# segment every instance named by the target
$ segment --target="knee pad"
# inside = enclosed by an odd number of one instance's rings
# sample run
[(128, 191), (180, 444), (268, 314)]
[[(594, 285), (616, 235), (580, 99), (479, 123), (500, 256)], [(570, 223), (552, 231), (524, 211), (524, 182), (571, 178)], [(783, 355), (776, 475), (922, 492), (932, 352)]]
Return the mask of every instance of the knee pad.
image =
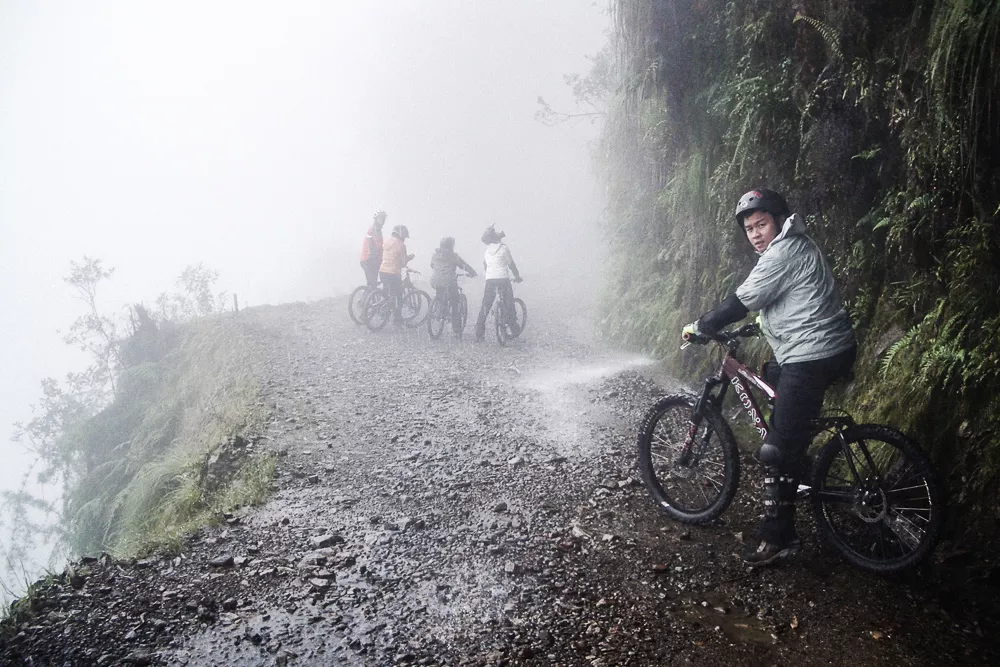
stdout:
[(769, 467), (776, 467), (780, 466), (783, 458), (781, 450), (773, 444), (765, 443), (760, 449), (758, 453), (758, 461), (762, 464)]

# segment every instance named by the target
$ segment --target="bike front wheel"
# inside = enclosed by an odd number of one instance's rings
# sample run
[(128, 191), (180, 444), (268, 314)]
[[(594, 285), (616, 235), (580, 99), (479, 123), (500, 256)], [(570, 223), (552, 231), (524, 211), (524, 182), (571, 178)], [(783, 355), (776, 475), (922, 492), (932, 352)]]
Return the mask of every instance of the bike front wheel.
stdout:
[(435, 296), (431, 303), (430, 312), (427, 321), (429, 334), (433, 340), (439, 338), (443, 330), (446, 318), (447, 300), (439, 296)]
[(348, 306), (349, 314), (352, 320), (357, 324), (364, 324), (364, 305), (370, 288), (365, 284), (356, 288), (350, 295)]
[(735, 494), (739, 483), (740, 465), (737, 444), (729, 427), (715, 408), (707, 407), (696, 413), (698, 398), (692, 395), (678, 394), (662, 398), (648, 411), (641, 424), (638, 435), (638, 461), (641, 475), (648, 491), (660, 507), (675, 520), (693, 524), (707, 523), (717, 518), (727, 509)]
[(901, 571), (917, 564), (930, 554), (940, 534), (944, 509), (943, 493), (928, 459), (914, 442), (901, 433), (885, 426), (868, 424), (855, 426), (836, 436), (820, 450), (815, 467), (813, 483), (813, 504), (820, 531), (831, 545), (851, 564), (863, 570), (883, 574)]
[(383, 328), (387, 322), (392, 312), (392, 300), (385, 289), (377, 288), (370, 291), (366, 299), (363, 310), (363, 319), (368, 328), (374, 332)]
[(527, 311), (526, 306), (522, 299), (518, 298), (514, 298), (514, 305), (515, 319), (518, 325), (518, 333), (515, 337), (520, 336), (526, 326), (527, 320)]

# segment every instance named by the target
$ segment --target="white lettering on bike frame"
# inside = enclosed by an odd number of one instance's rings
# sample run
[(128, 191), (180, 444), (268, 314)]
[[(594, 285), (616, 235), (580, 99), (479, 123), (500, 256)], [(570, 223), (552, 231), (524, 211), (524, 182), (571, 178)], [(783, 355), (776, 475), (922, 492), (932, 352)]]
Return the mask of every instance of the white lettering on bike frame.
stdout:
[(740, 367), (737, 372), (757, 387), (767, 395), (770, 400), (776, 398), (776, 393), (772, 387), (764, 382), (759, 378), (744, 367)]
[(747, 412), (747, 413), (762, 439), (767, 437), (767, 429), (765, 428), (763, 419), (759, 414), (747, 390), (738, 377), (734, 376), (730, 380), (736, 391), (740, 401)]

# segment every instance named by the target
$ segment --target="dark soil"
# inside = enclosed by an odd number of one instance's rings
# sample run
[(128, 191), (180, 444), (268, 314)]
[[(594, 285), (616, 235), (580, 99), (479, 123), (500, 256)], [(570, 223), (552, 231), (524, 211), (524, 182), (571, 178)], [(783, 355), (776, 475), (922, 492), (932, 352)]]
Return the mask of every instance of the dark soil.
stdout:
[[(247, 510), (191, 537), (179, 553), (134, 562), (89, 559), (38, 585), (29, 607), (0, 624), (3, 664), (50, 665), (244, 665), (325, 664), (366, 665), (915, 665), (992, 664), (1000, 615), (975, 565), (942, 548), (930, 564), (900, 578), (881, 578), (854, 570), (821, 544), (808, 516), (799, 523), (805, 546), (798, 559), (781, 568), (748, 571), (734, 556), (754, 527), (757, 497), (748, 480), (723, 519), (706, 528), (682, 526), (663, 516), (637, 480), (633, 438), (640, 418), (659, 394), (677, 390), (646, 360), (606, 349), (593, 341), (588, 314), (563, 312), (539, 290), (523, 289), (531, 320), (522, 338), (507, 348), (472, 341), (472, 321), (463, 339), (430, 340), (424, 329), (369, 332), (349, 321), (345, 299), (245, 311), (270, 353), (266, 395), (274, 414), (264, 438), (253, 444), (279, 453), (277, 493), (264, 507)], [(752, 461), (743, 459), (752, 480)]]

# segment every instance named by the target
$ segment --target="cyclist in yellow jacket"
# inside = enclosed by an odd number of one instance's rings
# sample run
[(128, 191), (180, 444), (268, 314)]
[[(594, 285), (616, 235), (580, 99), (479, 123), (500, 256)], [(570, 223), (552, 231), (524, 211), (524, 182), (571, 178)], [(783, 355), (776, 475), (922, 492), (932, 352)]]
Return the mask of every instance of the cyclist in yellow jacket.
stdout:
[(391, 236), (384, 244), (381, 263), (379, 267), (379, 277), (394, 302), (393, 311), (395, 324), (402, 324), (401, 312), (402, 272), (407, 262), (413, 258), (414, 254), (407, 254), (405, 241), (409, 236), (407, 227), (403, 225), (398, 225), (393, 228)]

